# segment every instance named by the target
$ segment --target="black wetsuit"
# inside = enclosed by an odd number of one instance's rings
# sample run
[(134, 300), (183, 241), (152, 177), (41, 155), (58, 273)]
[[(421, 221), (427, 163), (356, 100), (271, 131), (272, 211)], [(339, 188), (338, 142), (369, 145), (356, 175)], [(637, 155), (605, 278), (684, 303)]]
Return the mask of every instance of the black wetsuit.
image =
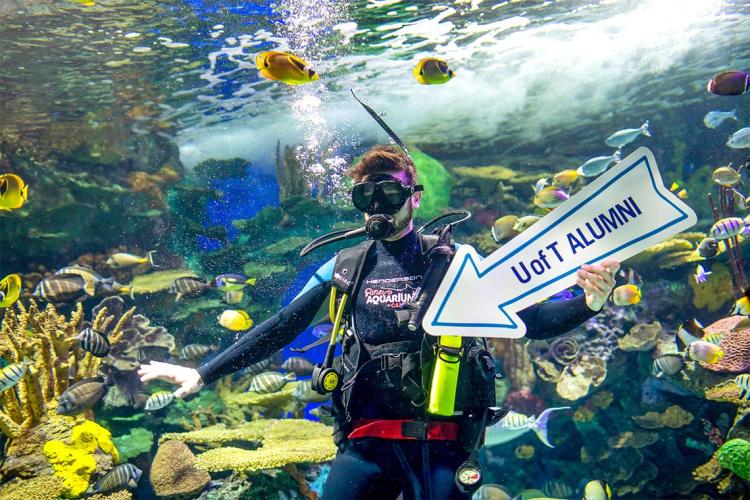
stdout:
[[(427, 442), (370, 438), (351, 439), (338, 453), (324, 489), (324, 499), (395, 498), (402, 492), (405, 498), (469, 498), (460, 494), (454, 484), (454, 473), (467, 455), (456, 441), (433, 441)], [(412, 232), (395, 242), (376, 242), (376, 251), (369, 254), (363, 269), (360, 286), (351, 312), (354, 327), (362, 342), (370, 346), (411, 339), (420, 334), (398, 326), (393, 310), (414, 299), (426, 267), (416, 234)], [(287, 345), (308, 326), (323, 303), (329, 297), (334, 258), (318, 270), (298, 296), (285, 308), (259, 325), (218, 356), (197, 369), (207, 384), (265, 358)], [(595, 314), (586, 306), (584, 296), (561, 302), (547, 302), (530, 307), (518, 314), (527, 326), (526, 337), (534, 339), (548, 338), (566, 332)], [(355, 419), (372, 418), (389, 419), (414, 417), (402, 414), (401, 409), (413, 407), (405, 396), (403, 405), (386, 404), (374, 387), (365, 391), (368, 396), (355, 403), (350, 412)]]

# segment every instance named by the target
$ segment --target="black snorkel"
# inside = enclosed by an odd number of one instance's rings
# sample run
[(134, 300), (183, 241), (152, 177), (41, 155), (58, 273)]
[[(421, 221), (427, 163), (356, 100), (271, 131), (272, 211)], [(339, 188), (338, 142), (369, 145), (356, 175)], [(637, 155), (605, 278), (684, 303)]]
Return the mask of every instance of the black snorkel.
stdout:
[[(314, 250), (323, 246), (343, 240), (363, 236), (367, 236), (371, 239), (376, 240), (382, 240), (390, 236), (396, 232), (396, 227), (394, 219), (391, 215), (377, 213), (370, 216), (363, 227), (338, 230), (321, 236), (313, 240), (304, 247), (300, 252), (301, 258)], [(377, 112), (360, 100), (356, 95), (352, 89), (351, 92), (353, 97), (404, 152), (408, 158), (412, 159), (403, 141), (398, 136), (384, 121)]]

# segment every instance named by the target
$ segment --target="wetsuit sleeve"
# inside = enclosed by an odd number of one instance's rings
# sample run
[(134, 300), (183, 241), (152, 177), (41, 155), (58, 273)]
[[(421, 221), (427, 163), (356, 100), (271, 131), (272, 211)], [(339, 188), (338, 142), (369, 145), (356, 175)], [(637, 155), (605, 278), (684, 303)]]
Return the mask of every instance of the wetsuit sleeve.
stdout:
[(293, 341), (309, 324), (330, 293), (331, 285), (330, 277), (333, 266), (330, 261), (316, 272), (297, 297), (287, 306), (255, 327), (224, 351), (207, 363), (199, 367), (198, 371), (204, 383), (209, 384), (218, 379), (264, 359)]
[(518, 314), (527, 327), (526, 337), (534, 340), (545, 339), (560, 335), (569, 331), (597, 314), (586, 305), (585, 294), (565, 301), (545, 302), (539, 303), (522, 310)]

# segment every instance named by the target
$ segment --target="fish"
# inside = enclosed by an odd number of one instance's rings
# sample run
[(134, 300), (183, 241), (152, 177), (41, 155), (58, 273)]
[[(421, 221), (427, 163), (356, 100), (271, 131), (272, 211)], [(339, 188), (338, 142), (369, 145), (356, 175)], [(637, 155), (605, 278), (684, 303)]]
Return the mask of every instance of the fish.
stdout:
[(714, 364), (719, 362), (724, 356), (724, 351), (718, 346), (702, 340), (699, 340), (691, 343), (686, 350), (686, 354), (689, 359), (709, 364)]
[(95, 296), (96, 290), (96, 283), (93, 281), (87, 281), (78, 274), (57, 274), (44, 278), (36, 287), (32, 295), (36, 298), (43, 299), (55, 303), (59, 303), (79, 301), (85, 300), (86, 298)]
[(713, 110), (708, 112), (704, 117), (703, 122), (706, 127), (712, 129), (718, 128), (725, 120), (732, 119), (738, 122), (739, 118), (736, 109), (731, 111), (725, 111)]
[(169, 289), (169, 293), (176, 294), (175, 302), (179, 302), (184, 298), (194, 298), (205, 294), (210, 289), (210, 284), (196, 277), (179, 277), (173, 282)]
[(11, 364), (5, 367), (0, 370), (0, 392), (14, 387), (23, 377), (26, 372), (28, 366), (29, 366), (33, 363), (29, 358), (25, 357), (20, 362)]
[(745, 127), (734, 132), (728, 139), (726, 145), (733, 149), (743, 149), (750, 148), (750, 127)]
[(102, 398), (109, 383), (101, 377), (83, 379), (66, 389), (58, 399), (56, 412), (58, 415), (73, 416), (80, 414), (92, 407)]
[(174, 393), (170, 391), (159, 391), (150, 395), (146, 401), (144, 408), (147, 411), (156, 411), (161, 409), (165, 407), (171, 403), (175, 398)]
[(549, 183), (548, 179), (549, 178), (545, 177), (540, 179), (532, 186), (532, 190), (534, 194), (536, 194), (543, 190)]
[(683, 322), (678, 329), (677, 336), (684, 346), (688, 346), (694, 342), (699, 341), (705, 336), (705, 332), (701, 323), (694, 318), (693, 319)]
[(249, 374), (256, 375), (262, 373), (270, 368), (272, 364), (272, 360), (270, 357), (250, 365), (242, 369), (240, 372), (241, 375), (245, 375)]
[(323, 402), (327, 401), (331, 398), (331, 394), (329, 393), (322, 395), (312, 389), (310, 380), (302, 380), (296, 383), (293, 395), (296, 400), (306, 403)]
[(707, 334), (705, 335), (702, 340), (718, 346), (719, 346), (722, 340), (724, 335), (722, 333), (714, 332), (715, 333)]
[(239, 291), (243, 290), (245, 286), (249, 285), (254, 286), (256, 283), (256, 278), (249, 278), (241, 274), (223, 274), (216, 277), (211, 283), (213, 287), (222, 292), (233, 291)]
[(612, 492), (611, 488), (607, 482), (603, 480), (591, 480), (584, 487), (582, 500), (610, 500), (612, 497)]
[(750, 399), (750, 374), (745, 373), (737, 376), (734, 379), (735, 384), (741, 388), (740, 399), (746, 400)]
[(651, 134), (649, 130), (649, 121), (647, 120), (638, 128), (633, 128), (620, 130), (612, 134), (605, 140), (605, 144), (614, 148), (620, 148), (636, 140), (641, 134), (647, 137), (651, 137)]
[(290, 372), (284, 375), (278, 372), (267, 371), (259, 374), (254, 377), (248, 389), (250, 391), (258, 393), (272, 393), (281, 390), (288, 381), (296, 380), (296, 375), (294, 372)]
[(743, 296), (736, 300), (732, 310), (731, 309), (730, 315), (737, 315), (750, 316), (750, 289), (745, 291)]
[(283, 369), (288, 372), (292, 372), (299, 376), (304, 376), (309, 375), (312, 373), (314, 366), (312, 362), (305, 358), (300, 356), (294, 356), (285, 360), (281, 367)]
[(533, 202), (535, 206), (542, 208), (554, 209), (569, 199), (569, 195), (559, 187), (551, 186), (536, 193), (533, 199)]
[(333, 325), (330, 321), (326, 321), (318, 324), (313, 327), (312, 332), (313, 336), (318, 337), (316, 338), (321, 338), (325, 337), (329, 335), (333, 329)]
[(713, 238), (703, 238), (700, 242), (697, 248), (697, 251), (700, 256), (704, 258), (712, 258), (718, 253), (719, 249), (719, 244), (717, 240)]
[(133, 464), (125, 463), (116, 466), (106, 474), (99, 479), (87, 492), (88, 495), (109, 493), (129, 487), (136, 488), (143, 472)]
[(540, 220), (541, 220), (541, 216), (529, 215), (528, 216), (520, 217), (517, 221), (513, 227), (514, 231), (519, 233), (524, 231)]
[(497, 243), (515, 236), (516, 232), (513, 229), (519, 218), (514, 215), (507, 215), (497, 219), (493, 224), (491, 231), (491, 235)]
[(579, 173), (574, 169), (566, 169), (554, 175), (553, 180), (553, 184), (559, 186), (567, 186), (572, 184), (578, 179)]
[(9, 307), (19, 299), (22, 288), (22, 277), (18, 274), (10, 274), (2, 279), (0, 282), (0, 308), (5, 308)]
[(236, 304), (241, 302), (244, 296), (243, 290), (236, 291), (228, 291), (224, 292), (223, 299), (225, 303), (230, 304)]
[(732, 332), (741, 331), (741, 330), (750, 329), (750, 317), (745, 317), (737, 323), (731, 329)]
[(455, 73), (445, 61), (431, 57), (420, 59), (420, 61), (414, 67), (412, 72), (414, 77), (417, 82), (423, 85), (428, 85), (443, 84), (455, 77)]
[(100, 281), (104, 279), (104, 277), (92, 269), (91, 268), (79, 265), (70, 265), (59, 269), (54, 273), (55, 275), (66, 274), (76, 274), (89, 281)]
[(8, 211), (21, 209), (28, 199), (28, 187), (22, 178), (15, 174), (0, 174), (0, 211)]
[(213, 345), (193, 344), (189, 344), (182, 347), (179, 354), (179, 359), (184, 360), (196, 361), (201, 359), (210, 352), (218, 350), (218, 346)]
[(706, 282), (708, 278), (712, 273), (711, 271), (706, 271), (701, 264), (698, 264), (694, 276), (694, 278), (697, 284), (702, 284)]
[(548, 497), (562, 499), (572, 498), (575, 493), (574, 489), (566, 483), (560, 480), (553, 479), (545, 481), (542, 488), (543, 491)]
[(77, 265), (69, 265), (58, 270), (53, 274), (57, 275), (68, 274), (75, 274), (81, 276), (87, 283), (93, 283), (95, 295), (97, 295), (101, 292), (108, 294), (116, 293), (117, 294), (129, 294), (131, 289), (119, 283), (112, 278), (105, 278), (92, 269), (88, 267)]
[(594, 177), (604, 172), (612, 163), (618, 163), (621, 159), (621, 153), (619, 149), (611, 156), (600, 156), (589, 159), (577, 168), (578, 175), (585, 177)]
[(220, 325), (232, 331), (243, 331), (247, 330), (253, 326), (253, 321), (245, 310), (225, 310), (217, 318)]
[(716, 240), (723, 240), (731, 238), (738, 235), (746, 230), (746, 221), (738, 217), (726, 217), (714, 223), (709, 232), (710, 237)]
[(318, 406), (310, 410), (310, 414), (318, 418), (323, 424), (332, 426), (334, 423), (334, 419), (331, 407), (329, 406)]
[(660, 378), (664, 375), (668, 375), (670, 376), (675, 375), (681, 371), (684, 366), (684, 357), (680, 354), (665, 354), (654, 359), (652, 366), (652, 373), (655, 377)]
[(741, 182), (740, 172), (729, 166), (722, 166), (714, 170), (712, 174), (712, 181), (717, 184), (724, 187), (731, 187)]
[(471, 500), (514, 500), (515, 496), (511, 494), (512, 493), (502, 486), (497, 484), (482, 484), (476, 492), (472, 495)]
[(622, 285), (615, 288), (612, 294), (612, 302), (616, 305), (621, 306), (638, 304), (641, 299), (641, 291), (639, 286), (630, 283), (628, 284)]
[(530, 430), (534, 431), (542, 443), (549, 447), (553, 447), (548, 440), (547, 431), (547, 423), (551, 412), (570, 409), (570, 407), (559, 407), (544, 410), (538, 417), (532, 416), (530, 417), (510, 410), (500, 421), (486, 429), (485, 438), (485, 446), (489, 447), (508, 442), (522, 435)]
[(309, 63), (297, 56), (290, 53), (278, 51), (265, 51), (258, 54), (255, 60), (257, 69), (262, 76), (268, 79), (285, 83), (291, 85), (297, 85), (310, 83), (319, 80), (319, 76), (315, 70), (310, 67)]
[(154, 251), (149, 251), (142, 257), (128, 253), (116, 253), (111, 255), (106, 262), (107, 265), (116, 269), (120, 269), (143, 264), (149, 264), (154, 267), (159, 267), (154, 263), (153, 256), (156, 252)]
[(106, 336), (90, 327), (88, 327), (81, 330), (76, 338), (79, 342), (82, 349), (90, 353), (96, 357), (104, 357), (108, 355), (111, 348), (109, 340)]
[(741, 95), (750, 89), (750, 76), (747, 72), (736, 70), (730, 70), (719, 73), (710, 80), (707, 85), (707, 90), (710, 94), (725, 96), (734, 96)]

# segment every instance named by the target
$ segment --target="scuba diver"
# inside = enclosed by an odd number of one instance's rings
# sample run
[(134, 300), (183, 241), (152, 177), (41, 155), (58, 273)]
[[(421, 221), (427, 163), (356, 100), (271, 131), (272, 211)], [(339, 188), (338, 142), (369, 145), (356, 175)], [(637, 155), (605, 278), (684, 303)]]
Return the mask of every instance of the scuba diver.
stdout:
[[(363, 213), (366, 223), (373, 221), (367, 241), (343, 251), (320, 267), (295, 299), (275, 315), (267, 319), (213, 359), (195, 369), (153, 361), (139, 369), (142, 382), (159, 379), (179, 385), (174, 395), (182, 398), (225, 376), (266, 358), (293, 341), (310, 323), (329, 296), (334, 341), (341, 330), (343, 359), (337, 372), (332, 365), (332, 348), (313, 374), (313, 386), (324, 392), (332, 392), (334, 424), (333, 438), (338, 450), (323, 492), (323, 499), (398, 498), (469, 498), (482, 482), (461, 484), (458, 471), (480, 447), (485, 427), (503, 415), (487, 415), (494, 402), (495, 365), (480, 339), (464, 338), (460, 351), (451, 352), (461, 357), (454, 415), (432, 416), (426, 412), (429, 377), (425, 365), (434, 364), (437, 338), (409, 328), (393, 312), (415, 301), (428, 268), (431, 248), (438, 242), (414, 229), (413, 210), (419, 207), (423, 187), (417, 184), (416, 167), (408, 155), (391, 146), (376, 146), (347, 172), (353, 178), (352, 203)], [(518, 313), (527, 327), (527, 338), (546, 339), (566, 332), (595, 315), (604, 306), (614, 286), (619, 263), (606, 260), (600, 264), (583, 266), (577, 273), (577, 283), (585, 293), (572, 299), (539, 303)], [(336, 289), (350, 291), (337, 298)]]

